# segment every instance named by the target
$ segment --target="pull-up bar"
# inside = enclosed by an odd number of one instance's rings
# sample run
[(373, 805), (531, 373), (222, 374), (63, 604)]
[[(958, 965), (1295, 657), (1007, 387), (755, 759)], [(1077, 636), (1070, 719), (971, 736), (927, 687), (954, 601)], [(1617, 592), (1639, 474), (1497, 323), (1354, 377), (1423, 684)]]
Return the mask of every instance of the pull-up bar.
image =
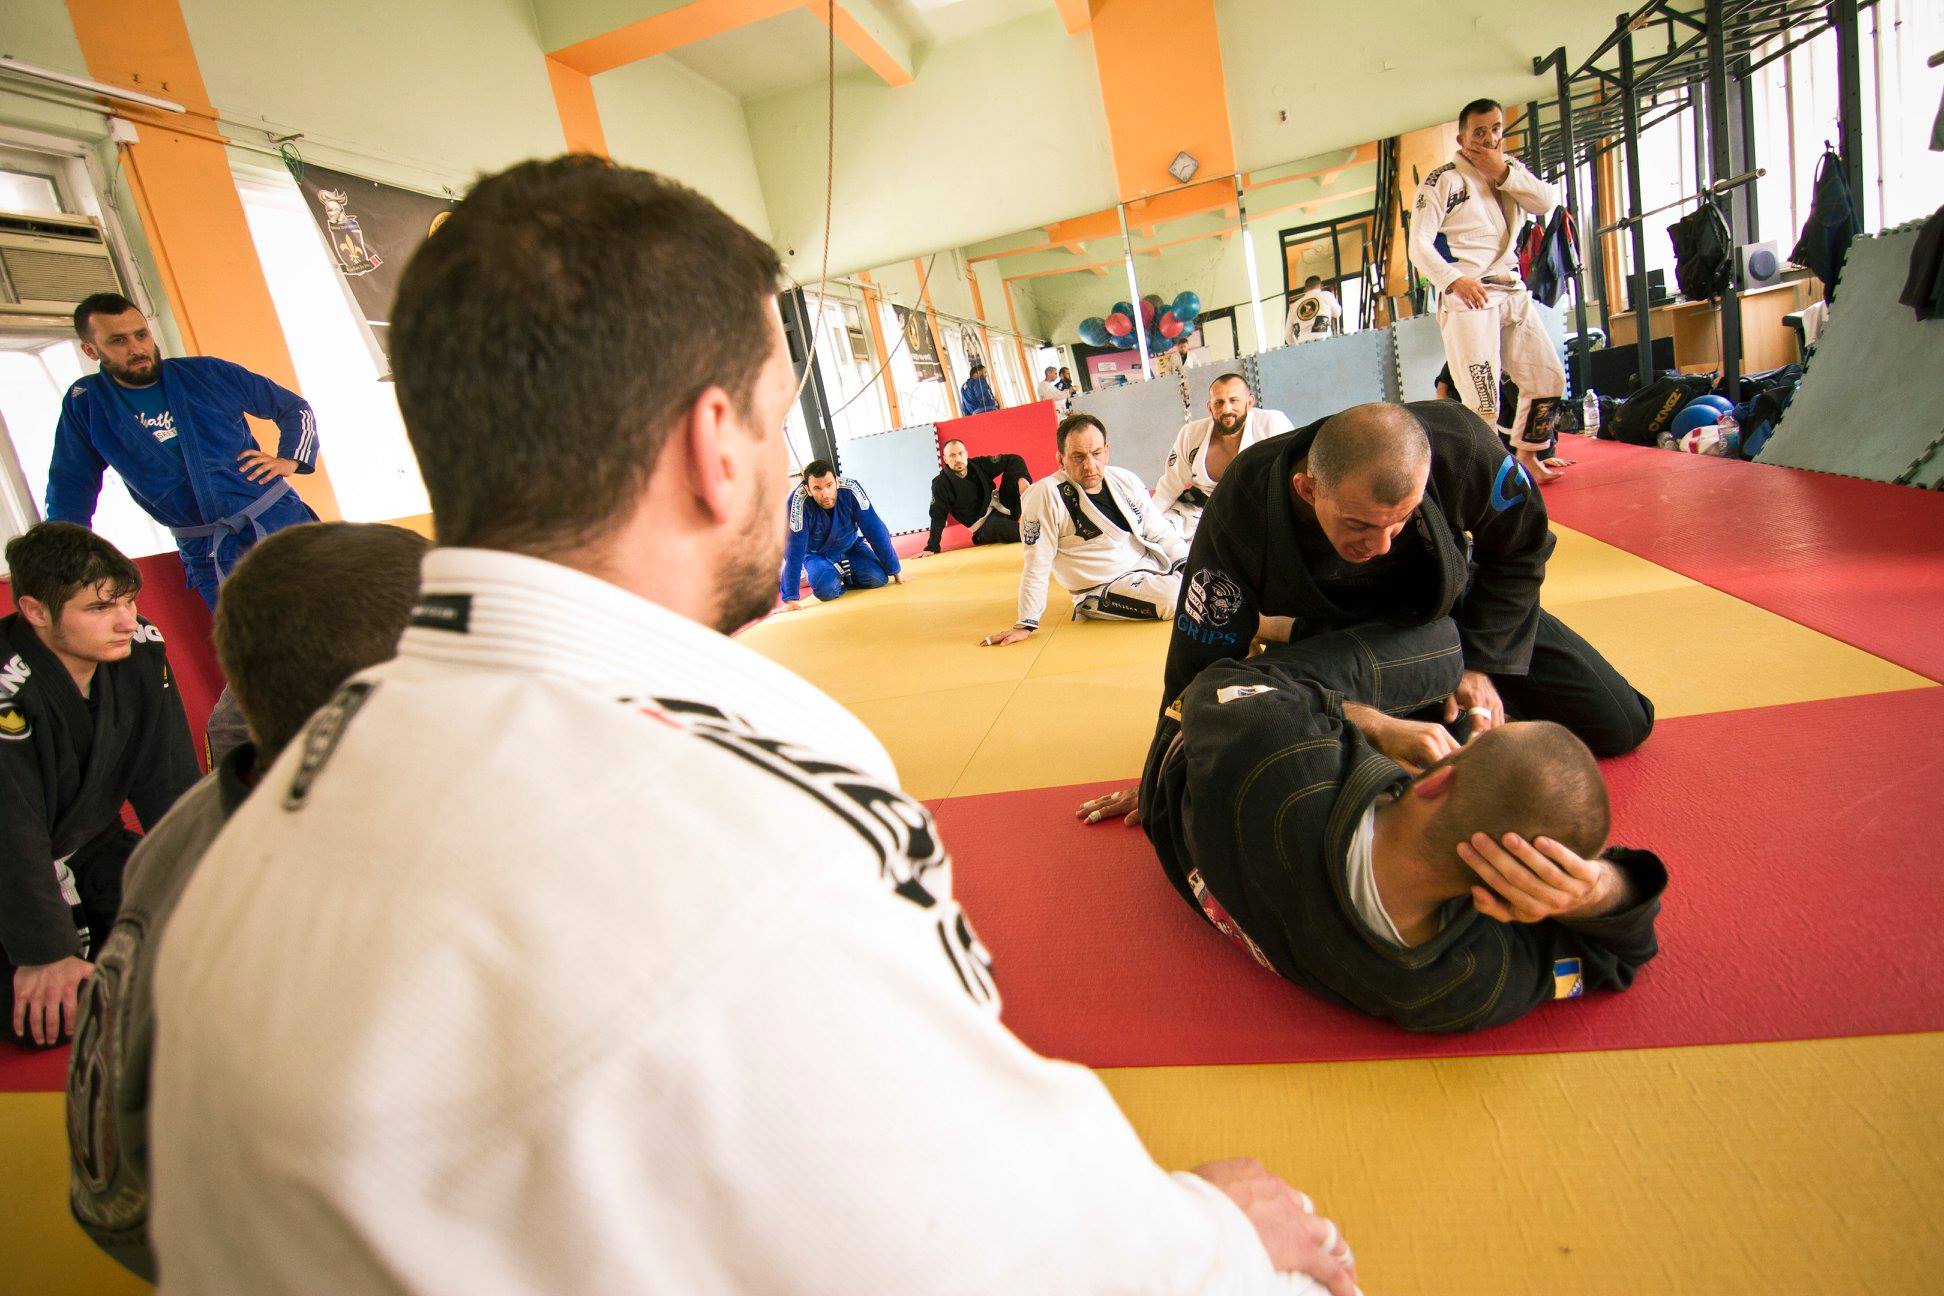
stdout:
[(1765, 176), (1767, 169), (1758, 167), (1734, 177), (1712, 184), (1705, 189), (1600, 227), (1594, 231), (1596, 236), (1627, 228), (1651, 216), (1705, 197), (1720, 197), (1734, 189), (1753, 182)]

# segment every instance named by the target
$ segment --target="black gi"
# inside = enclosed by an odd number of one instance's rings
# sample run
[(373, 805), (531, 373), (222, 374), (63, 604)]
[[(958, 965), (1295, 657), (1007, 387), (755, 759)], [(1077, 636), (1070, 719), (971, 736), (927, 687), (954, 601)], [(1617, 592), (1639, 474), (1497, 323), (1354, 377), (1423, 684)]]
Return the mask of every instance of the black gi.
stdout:
[(1432, 462), (1424, 499), (1387, 554), (1364, 564), (1347, 564), (1336, 553), (1309, 508), (1293, 496), (1290, 481), (1324, 421), (1256, 443), (1231, 462), (1203, 515), (1189, 557), (1166, 666), (1164, 702), (1180, 697), (1197, 673), (1213, 662), (1245, 655), (1264, 615), (1293, 617), (1292, 639), (1367, 620), (1408, 627), (1449, 616), (1457, 623), (1466, 667), (1492, 677), (1511, 719), (1553, 720), (1569, 728), (1600, 757), (1632, 751), (1652, 728), (1653, 708), (1594, 648), (1538, 605), (1545, 564), (1555, 545), (1541, 495), (1487, 424), (1457, 402), (1434, 400), (1407, 404), (1431, 440)]
[(927, 552), (938, 553), (947, 516), (968, 528), (978, 525), (972, 539), (975, 545), (1019, 542), (1020, 479), (1030, 480), (1030, 471), (1023, 458), (1012, 453), (969, 457), (966, 475), (962, 478), (948, 469), (941, 470), (933, 480)]
[[(17, 612), (0, 619), (0, 960), (0, 1020), (11, 1031), (13, 969), (91, 953), (91, 942), (105, 939), (120, 903), (122, 869), (138, 838), (122, 825), (122, 804), (131, 802), (146, 830), (201, 776), (179, 693), (171, 676), (160, 631), (143, 620), (128, 658), (96, 667), (88, 698), (81, 694), (68, 672)], [(65, 899), (55, 863), (65, 857), (80, 903)]]
[(1589, 920), (1505, 924), (1480, 914), (1466, 897), (1447, 902), (1440, 933), (1419, 947), (1400, 948), (1373, 933), (1349, 900), (1346, 858), (1364, 811), (1403, 791), (1412, 776), (1375, 750), (1341, 712), (1345, 699), (1400, 715), (1455, 689), (1461, 669), (1457, 627), (1442, 618), (1420, 627), (1355, 626), (1272, 648), (1249, 661), (1220, 661), (1198, 674), (1159, 726), (1140, 788), (1143, 825), (1172, 883), (1189, 904), (1265, 967), (1327, 999), (1418, 1031), (1469, 1031), (1512, 1021), (1543, 1001), (1601, 988), (1624, 989), (1657, 950), (1653, 924), (1668, 875), (1654, 855), (1615, 847), (1605, 855), (1628, 875), (1632, 901), (1626, 909)]

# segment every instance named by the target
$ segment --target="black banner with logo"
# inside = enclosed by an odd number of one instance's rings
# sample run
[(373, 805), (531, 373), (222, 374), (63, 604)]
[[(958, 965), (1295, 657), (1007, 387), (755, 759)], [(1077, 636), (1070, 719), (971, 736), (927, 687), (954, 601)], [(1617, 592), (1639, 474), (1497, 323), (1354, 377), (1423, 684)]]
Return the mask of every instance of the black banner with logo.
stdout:
[(305, 163), (292, 171), (372, 334), (387, 356), (391, 312), (402, 270), (414, 251), (454, 208), (453, 202)]

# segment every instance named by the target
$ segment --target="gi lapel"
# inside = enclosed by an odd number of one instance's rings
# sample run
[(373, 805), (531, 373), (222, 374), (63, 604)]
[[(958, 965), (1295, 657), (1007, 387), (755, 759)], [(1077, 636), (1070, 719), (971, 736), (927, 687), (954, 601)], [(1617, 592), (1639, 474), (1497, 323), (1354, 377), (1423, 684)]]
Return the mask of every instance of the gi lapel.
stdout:
[(1092, 508), (1084, 501), (1077, 485), (1070, 480), (1064, 480), (1059, 483), (1058, 490), (1079, 537), (1083, 540), (1093, 540), (1103, 534), (1102, 522), (1096, 520)]
[(1503, 191), (1490, 184), (1461, 154), (1454, 157), (1453, 162), (1459, 173), (1473, 190), (1474, 198), (1489, 194), (1497, 202), (1503, 218), (1504, 230), (1501, 243), (1490, 264), (1496, 266), (1512, 251), (1517, 238), (1519, 225), (1517, 204)]

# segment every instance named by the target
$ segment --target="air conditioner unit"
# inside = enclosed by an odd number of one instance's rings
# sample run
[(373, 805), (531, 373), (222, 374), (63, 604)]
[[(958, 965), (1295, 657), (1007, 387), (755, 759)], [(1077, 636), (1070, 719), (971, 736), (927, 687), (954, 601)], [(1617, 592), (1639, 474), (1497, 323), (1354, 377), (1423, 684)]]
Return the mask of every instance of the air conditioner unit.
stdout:
[(66, 215), (0, 212), (0, 322), (23, 316), (67, 317), (85, 297), (97, 292), (123, 292), (123, 287), (101, 225), (91, 218)]
[(1743, 292), (1780, 283), (1783, 265), (1774, 242), (1765, 242), (1737, 248), (1738, 268), (1740, 272), (1739, 288)]

